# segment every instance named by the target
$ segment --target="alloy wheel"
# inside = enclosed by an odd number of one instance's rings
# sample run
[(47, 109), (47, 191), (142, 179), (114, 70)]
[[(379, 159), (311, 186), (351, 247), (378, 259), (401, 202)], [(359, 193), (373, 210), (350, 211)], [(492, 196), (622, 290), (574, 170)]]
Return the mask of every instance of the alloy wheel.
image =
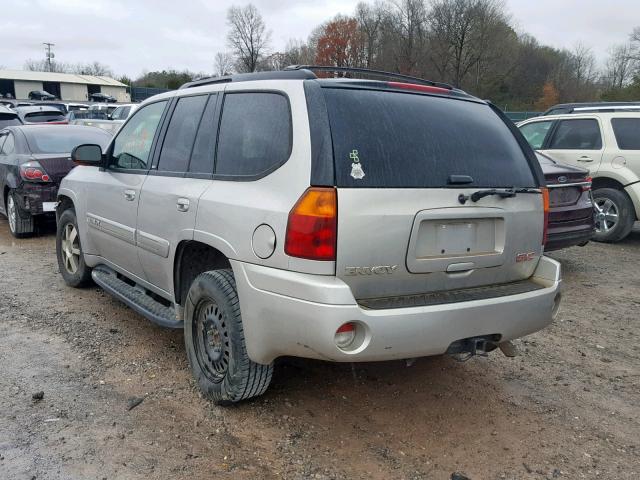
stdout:
[(68, 273), (75, 274), (78, 270), (80, 259), (80, 255), (81, 253), (78, 232), (74, 224), (67, 224), (64, 228), (61, 243), (64, 266)]
[(12, 195), (10, 193), (7, 200), (7, 215), (10, 229), (12, 232), (16, 232), (17, 220), (17, 212), (15, 203)]
[(596, 214), (595, 218), (596, 228), (597, 233), (607, 233), (611, 230), (614, 229), (617, 224), (619, 219), (618, 212), (618, 208), (612, 200), (608, 198), (595, 198), (595, 205)]

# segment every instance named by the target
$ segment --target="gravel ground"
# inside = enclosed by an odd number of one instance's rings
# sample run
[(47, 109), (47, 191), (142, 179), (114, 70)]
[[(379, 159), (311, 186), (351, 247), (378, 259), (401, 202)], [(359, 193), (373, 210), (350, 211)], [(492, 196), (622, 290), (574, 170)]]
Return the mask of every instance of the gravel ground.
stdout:
[(509, 360), (498, 352), (460, 364), (448, 357), (423, 358), (409, 368), (402, 362), (349, 365), (294, 359), (279, 360), (271, 389), (263, 397), (229, 408), (217, 407), (200, 398), (187, 368), (182, 332), (159, 329), (98, 289), (74, 290), (65, 286), (57, 270), (54, 235), (49, 227), (36, 238), (15, 241), (10, 235), (4, 217), (0, 222), (0, 479), (276, 479), (449, 479), (455, 471), (471, 479), (637, 479), (640, 475), (640, 229), (617, 245), (594, 244), (552, 254), (564, 267), (564, 303), (558, 320), (549, 328), (517, 342), (522, 355)]

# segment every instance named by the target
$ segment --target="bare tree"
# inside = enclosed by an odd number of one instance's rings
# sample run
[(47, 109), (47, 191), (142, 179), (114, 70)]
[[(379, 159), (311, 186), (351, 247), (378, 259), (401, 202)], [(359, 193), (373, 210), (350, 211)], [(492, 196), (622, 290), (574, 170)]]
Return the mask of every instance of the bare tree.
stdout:
[(237, 58), (239, 68), (246, 72), (252, 72), (256, 71), (260, 60), (264, 55), (268, 48), (270, 40), (271, 32), (266, 30), (266, 27), (261, 15), (257, 9), (252, 3), (244, 7), (230, 7), (227, 13), (227, 23), (230, 29), (227, 38), (229, 44)]
[(609, 49), (609, 56), (606, 62), (603, 78), (606, 85), (610, 88), (623, 88), (631, 79), (633, 75), (635, 63), (632, 53), (632, 48), (630, 44), (615, 45)]
[(52, 59), (50, 63), (46, 60), (38, 60), (28, 59), (23, 66), (25, 70), (41, 72), (68, 73), (71, 71), (70, 67), (66, 64), (53, 60)]
[(399, 72), (408, 74), (415, 73), (419, 55), (424, 46), (424, 42), (426, 31), (427, 12), (423, 0), (398, 0), (391, 3), (393, 7), (391, 24), (395, 30), (396, 36), (396, 41), (395, 70)]
[(367, 3), (363, 2), (358, 3), (356, 10), (355, 17), (362, 35), (361, 36), (363, 42), (362, 49), (364, 53), (364, 63), (367, 68), (371, 68), (374, 62), (374, 58), (379, 47), (384, 18), (387, 10), (385, 4), (378, 0), (373, 6)]
[(84, 64), (77, 64), (72, 67), (74, 73), (82, 75), (103, 76), (113, 77), (113, 72), (110, 67), (101, 63), (97, 61), (93, 61), (95, 62)]
[(234, 63), (234, 59), (232, 54), (228, 52), (219, 52), (215, 54), (214, 63), (214, 74), (217, 76), (224, 76), (232, 74)]

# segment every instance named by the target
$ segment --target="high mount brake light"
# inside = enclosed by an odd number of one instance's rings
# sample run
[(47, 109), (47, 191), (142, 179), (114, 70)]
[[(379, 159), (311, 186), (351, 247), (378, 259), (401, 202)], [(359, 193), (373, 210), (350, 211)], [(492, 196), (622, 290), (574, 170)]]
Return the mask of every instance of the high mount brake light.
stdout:
[(387, 86), (394, 88), (420, 91), (428, 93), (432, 93), (447, 94), (451, 93), (451, 90), (442, 87), (423, 85), (407, 83), (399, 82), (387, 82)]
[(337, 196), (335, 188), (321, 188), (311, 187), (304, 192), (289, 214), (284, 248), (286, 255), (313, 260), (332, 261), (336, 260), (337, 222)]
[(20, 175), (23, 180), (29, 182), (50, 182), (51, 180), (49, 176), (43, 167), (36, 161), (31, 161), (20, 165), (19, 168)]
[(549, 191), (547, 187), (541, 188), (543, 200), (544, 222), (543, 231), (542, 246), (546, 245), (548, 236), (549, 211), (550, 206), (549, 197)]

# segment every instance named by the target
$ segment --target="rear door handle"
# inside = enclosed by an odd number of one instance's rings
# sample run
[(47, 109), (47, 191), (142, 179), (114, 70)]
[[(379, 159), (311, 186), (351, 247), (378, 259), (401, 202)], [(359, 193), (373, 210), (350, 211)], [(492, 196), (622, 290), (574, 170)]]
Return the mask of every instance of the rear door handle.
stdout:
[(188, 199), (184, 198), (179, 198), (177, 201), (177, 210), (180, 212), (186, 212), (189, 210), (190, 202)]
[(578, 158), (579, 163), (580, 162), (593, 162), (593, 159), (591, 157), (587, 156), (582, 156)]
[(137, 191), (128, 189), (123, 191), (124, 196), (127, 201), (134, 201), (136, 197), (136, 192)]

